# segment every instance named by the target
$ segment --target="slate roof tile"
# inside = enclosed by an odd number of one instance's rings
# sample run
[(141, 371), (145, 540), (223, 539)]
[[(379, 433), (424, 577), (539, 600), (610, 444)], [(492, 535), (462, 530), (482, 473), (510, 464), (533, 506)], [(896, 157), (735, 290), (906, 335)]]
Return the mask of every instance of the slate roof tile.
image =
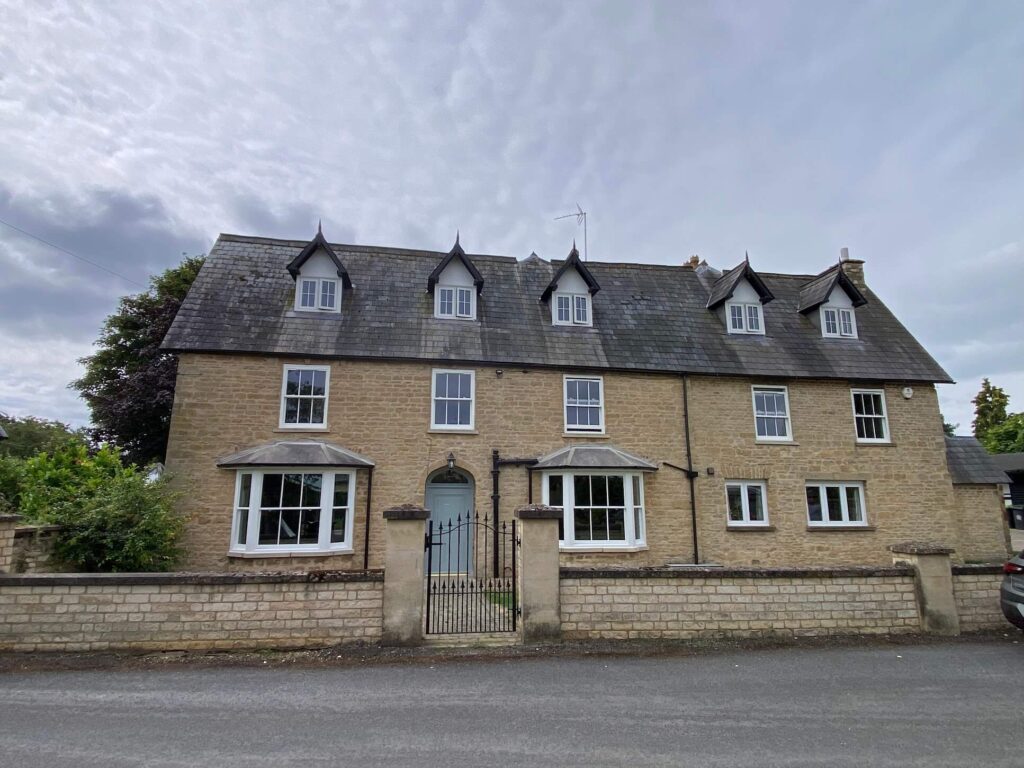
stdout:
[(295, 283), (285, 268), (308, 243), (222, 234), (214, 246), (165, 339), (164, 348), (179, 351), (236, 352), (317, 357), (441, 360), (450, 362), (725, 375), (949, 382), (951, 378), (869, 289), (867, 304), (857, 310), (859, 339), (827, 339), (798, 308), (801, 291), (813, 276), (760, 273), (775, 300), (764, 306), (765, 336), (731, 335), (707, 304), (712, 287), (690, 267), (588, 261), (587, 266), (603, 290), (593, 301), (593, 328), (553, 326), (548, 305), (538, 300), (563, 262), (484, 255), (470, 256), (487, 283), (478, 301), (478, 321), (457, 321), (434, 318), (432, 304), (423, 287), (444, 253), (332, 244), (356, 288), (344, 291), (341, 314), (307, 315), (293, 310)]

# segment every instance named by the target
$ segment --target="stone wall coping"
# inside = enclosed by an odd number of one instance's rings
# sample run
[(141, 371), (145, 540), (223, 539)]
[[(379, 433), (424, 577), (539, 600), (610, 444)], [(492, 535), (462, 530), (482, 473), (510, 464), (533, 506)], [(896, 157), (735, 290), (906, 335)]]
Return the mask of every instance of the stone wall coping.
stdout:
[(557, 520), (563, 518), (563, 510), (540, 504), (532, 504), (530, 505), (518, 507), (515, 511), (516, 517), (521, 520)]
[(421, 506), (414, 504), (402, 504), (384, 510), (383, 514), (384, 520), (394, 520), (398, 521), (413, 520), (425, 520), (429, 518), (430, 512)]
[(915, 542), (904, 542), (891, 545), (887, 548), (895, 554), (920, 555), (948, 555), (954, 553), (955, 549), (939, 544), (924, 542)]
[(991, 575), (996, 574), (1001, 575), (1004, 573), (1003, 566), (1000, 562), (999, 564), (957, 564), (952, 566), (952, 571), (953, 575)]
[(304, 572), (267, 572), (221, 573), (206, 572), (130, 573), (95, 574), (91, 573), (11, 575), (0, 574), (0, 590), (4, 587), (100, 586), (206, 585), (224, 585), (258, 583), (327, 583), (350, 582), (382, 582), (384, 578), (383, 570), (355, 571), (332, 571), (323, 570)]
[(0, 514), (0, 523), (16, 523), (22, 519), (22, 515), (12, 514)]
[(803, 578), (908, 576), (913, 574), (913, 569), (908, 566), (856, 566), (822, 567), (695, 567), (667, 568), (663, 567), (641, 568), (630, 567), (616, 568), (598, 568), (564, 567), (560, 568), (560, 579), (577, 579), (586, 578), (609, 579), (657, 578), (661, 579), (750, 578)]
[(43, 525), (26, 525), (16, 526), (14, 534), (16, 538), (31, 536), (37, 533), (50, 533), (58, 531), (62, 529), (62, 525), (52, 524), (47, 524)]

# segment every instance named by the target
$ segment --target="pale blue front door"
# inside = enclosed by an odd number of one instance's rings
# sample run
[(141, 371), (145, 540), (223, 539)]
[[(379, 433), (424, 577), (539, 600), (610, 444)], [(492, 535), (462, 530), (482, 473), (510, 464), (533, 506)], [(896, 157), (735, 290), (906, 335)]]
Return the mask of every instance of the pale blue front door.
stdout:
[[(470, 538), (475, 527), (467, 523), (473, 509), (473, 488), (471, 484), (427, 484), (425, 496), (426, 507), (430, 512), (430, 519), (433, 524), (434, 542), (431, 547), (430, 568), (431, 573), (468, 573), (471, 569), (473, 550)], [(442, 524), (444, 531), (441, 535)]]

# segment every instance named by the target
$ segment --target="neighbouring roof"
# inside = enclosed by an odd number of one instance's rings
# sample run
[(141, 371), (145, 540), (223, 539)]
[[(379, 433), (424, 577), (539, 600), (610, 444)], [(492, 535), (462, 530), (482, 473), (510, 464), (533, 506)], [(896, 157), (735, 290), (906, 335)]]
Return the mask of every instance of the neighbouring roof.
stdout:
[(457, 232), (456, 240), (452, 249), (438, 264), (428, 277), (428, 292), (433, 293), (434, 288), (444, 271), (453, 259), (458, 259), (472, 276), (477, 293), (481, 293), (485, 280), (475, 266), (465, 253), (459, 242), (459, 236)]
[(575, 445), (559, 449), (538, 459), (533, 468), (542, 470), (567, 468), (572, 469), (590, 469), (594, 470), (613, 469), (649, 471), (657, 471), (657, 466), (641, 458), (610, 445)]
[(286, 267), (293, 280), (298, 277), (302, 266), (313, 254), (322, 249), (333, 262), (345, 288), (351, 289), (353, 285), (348, 272), (332, 247), (323, 236), (322, 230), (318, 225), (318, 231), (314, 237)]
[(1009, 478), (996, 461), (994, 456), (988, 453), (977, 439), (967, 436), (946, 437), (947, 462), (953, 484), (1001, 484), (1010, 482)]
[(6, 432), (3, 428), (4, 427), (0, 426), (0, 440), (4, 439), (8, 439), (8, 436)]
[(758, 275), (750, 266), (749, 262), (746, 258), (743, 263), (734, 269), (723, 274), (713, 285), (707, 305), (707, 309), (714, 309), (731, 298), (737, 286), (744, 278), (758, 294), (763, 305), (774, 300), (774, 296)]
[(561, 265), (551, 280), (545, 288), (541, 295), (541, 301), (547, 301), (552, 293), (556, 290), (559, 282), (564, 274), (570, 269), (575, 269), (587, 285), (590, 294), (594, 295), (602, 289), (591, 272), (581, 260), (574, 240), (573, 246), (567, 258)]
[(992, 461), (1005, 472), (1012, 473), (1024, 472), (1024, 453), (1016, 452), (1018, 453), (994, 454), (990, 454)]
[(270, 466), (323, 467), (374, 467), (374, 461), (357, 453), (331, 443), (317, 440), (300, 440), (288, 441), (282, 440), (245, 449), (217, 460), (217, 466), (224, 468)]
[(357, 287), (346, 294), (341, 313), (306, 313), (294, 311), (295, 285), (286, 268), (308, 243), (222, 234), (210, 252), (163, 343), (169, 350), (342, 358), (403, 360), (724, 375), (944, 382), (952, 380), (875, 295), (865, 290), (870, 302), (857, 311), (858, 339), (826, 339), (810, 319), (797, 311), (801, 290), (813, 276), (760, 273), (776, 300), (764, 306), (765, 336), (729, 334), (718, 316), (706, 308), (716, 274), (684, 266), (589, 262), (584, 269), (603, 286), (592, 307), (593, 328), (553, 326), (549, 308), (536, 300), (567, 262), (473, 254), (472, 260), (487, 281), (487, 290), (478, 298), (478, 319), (472, 323), (435, 319), (433, 301), (423, 287), (444, 253), (334, 244), (330, 248), (343, 260)]
[(849, 278), (840, 264), (830, 268), (805, 284), (800, 290), (798, 308), (801, 313), (806, 313), (827, 302), (833, 290), (837, 285), (846, 292), (854, 307), (861, 307), (868, 303), (866, 297), (860, 290)]

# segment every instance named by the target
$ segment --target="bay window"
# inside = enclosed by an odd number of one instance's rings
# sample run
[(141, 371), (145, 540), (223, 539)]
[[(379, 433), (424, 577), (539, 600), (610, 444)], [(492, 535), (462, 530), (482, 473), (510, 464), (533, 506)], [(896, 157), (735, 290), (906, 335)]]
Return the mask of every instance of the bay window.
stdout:
[(646, 540), (643, 483), (642, 473), (581, 472), (545, 473), (543, 488), (544, 504), (562, 510), (562, 517), (559, 528), (560, 545), (563, 549), (582, 548), (623, 548), (643, 546)]
[(355, 471), (325, 471), (321, 468), (268, 468), (239, 471), (237, 476), (230, 552), (240, 554), (313, 553), (352, 552), (352, 526), (355, 490)]

